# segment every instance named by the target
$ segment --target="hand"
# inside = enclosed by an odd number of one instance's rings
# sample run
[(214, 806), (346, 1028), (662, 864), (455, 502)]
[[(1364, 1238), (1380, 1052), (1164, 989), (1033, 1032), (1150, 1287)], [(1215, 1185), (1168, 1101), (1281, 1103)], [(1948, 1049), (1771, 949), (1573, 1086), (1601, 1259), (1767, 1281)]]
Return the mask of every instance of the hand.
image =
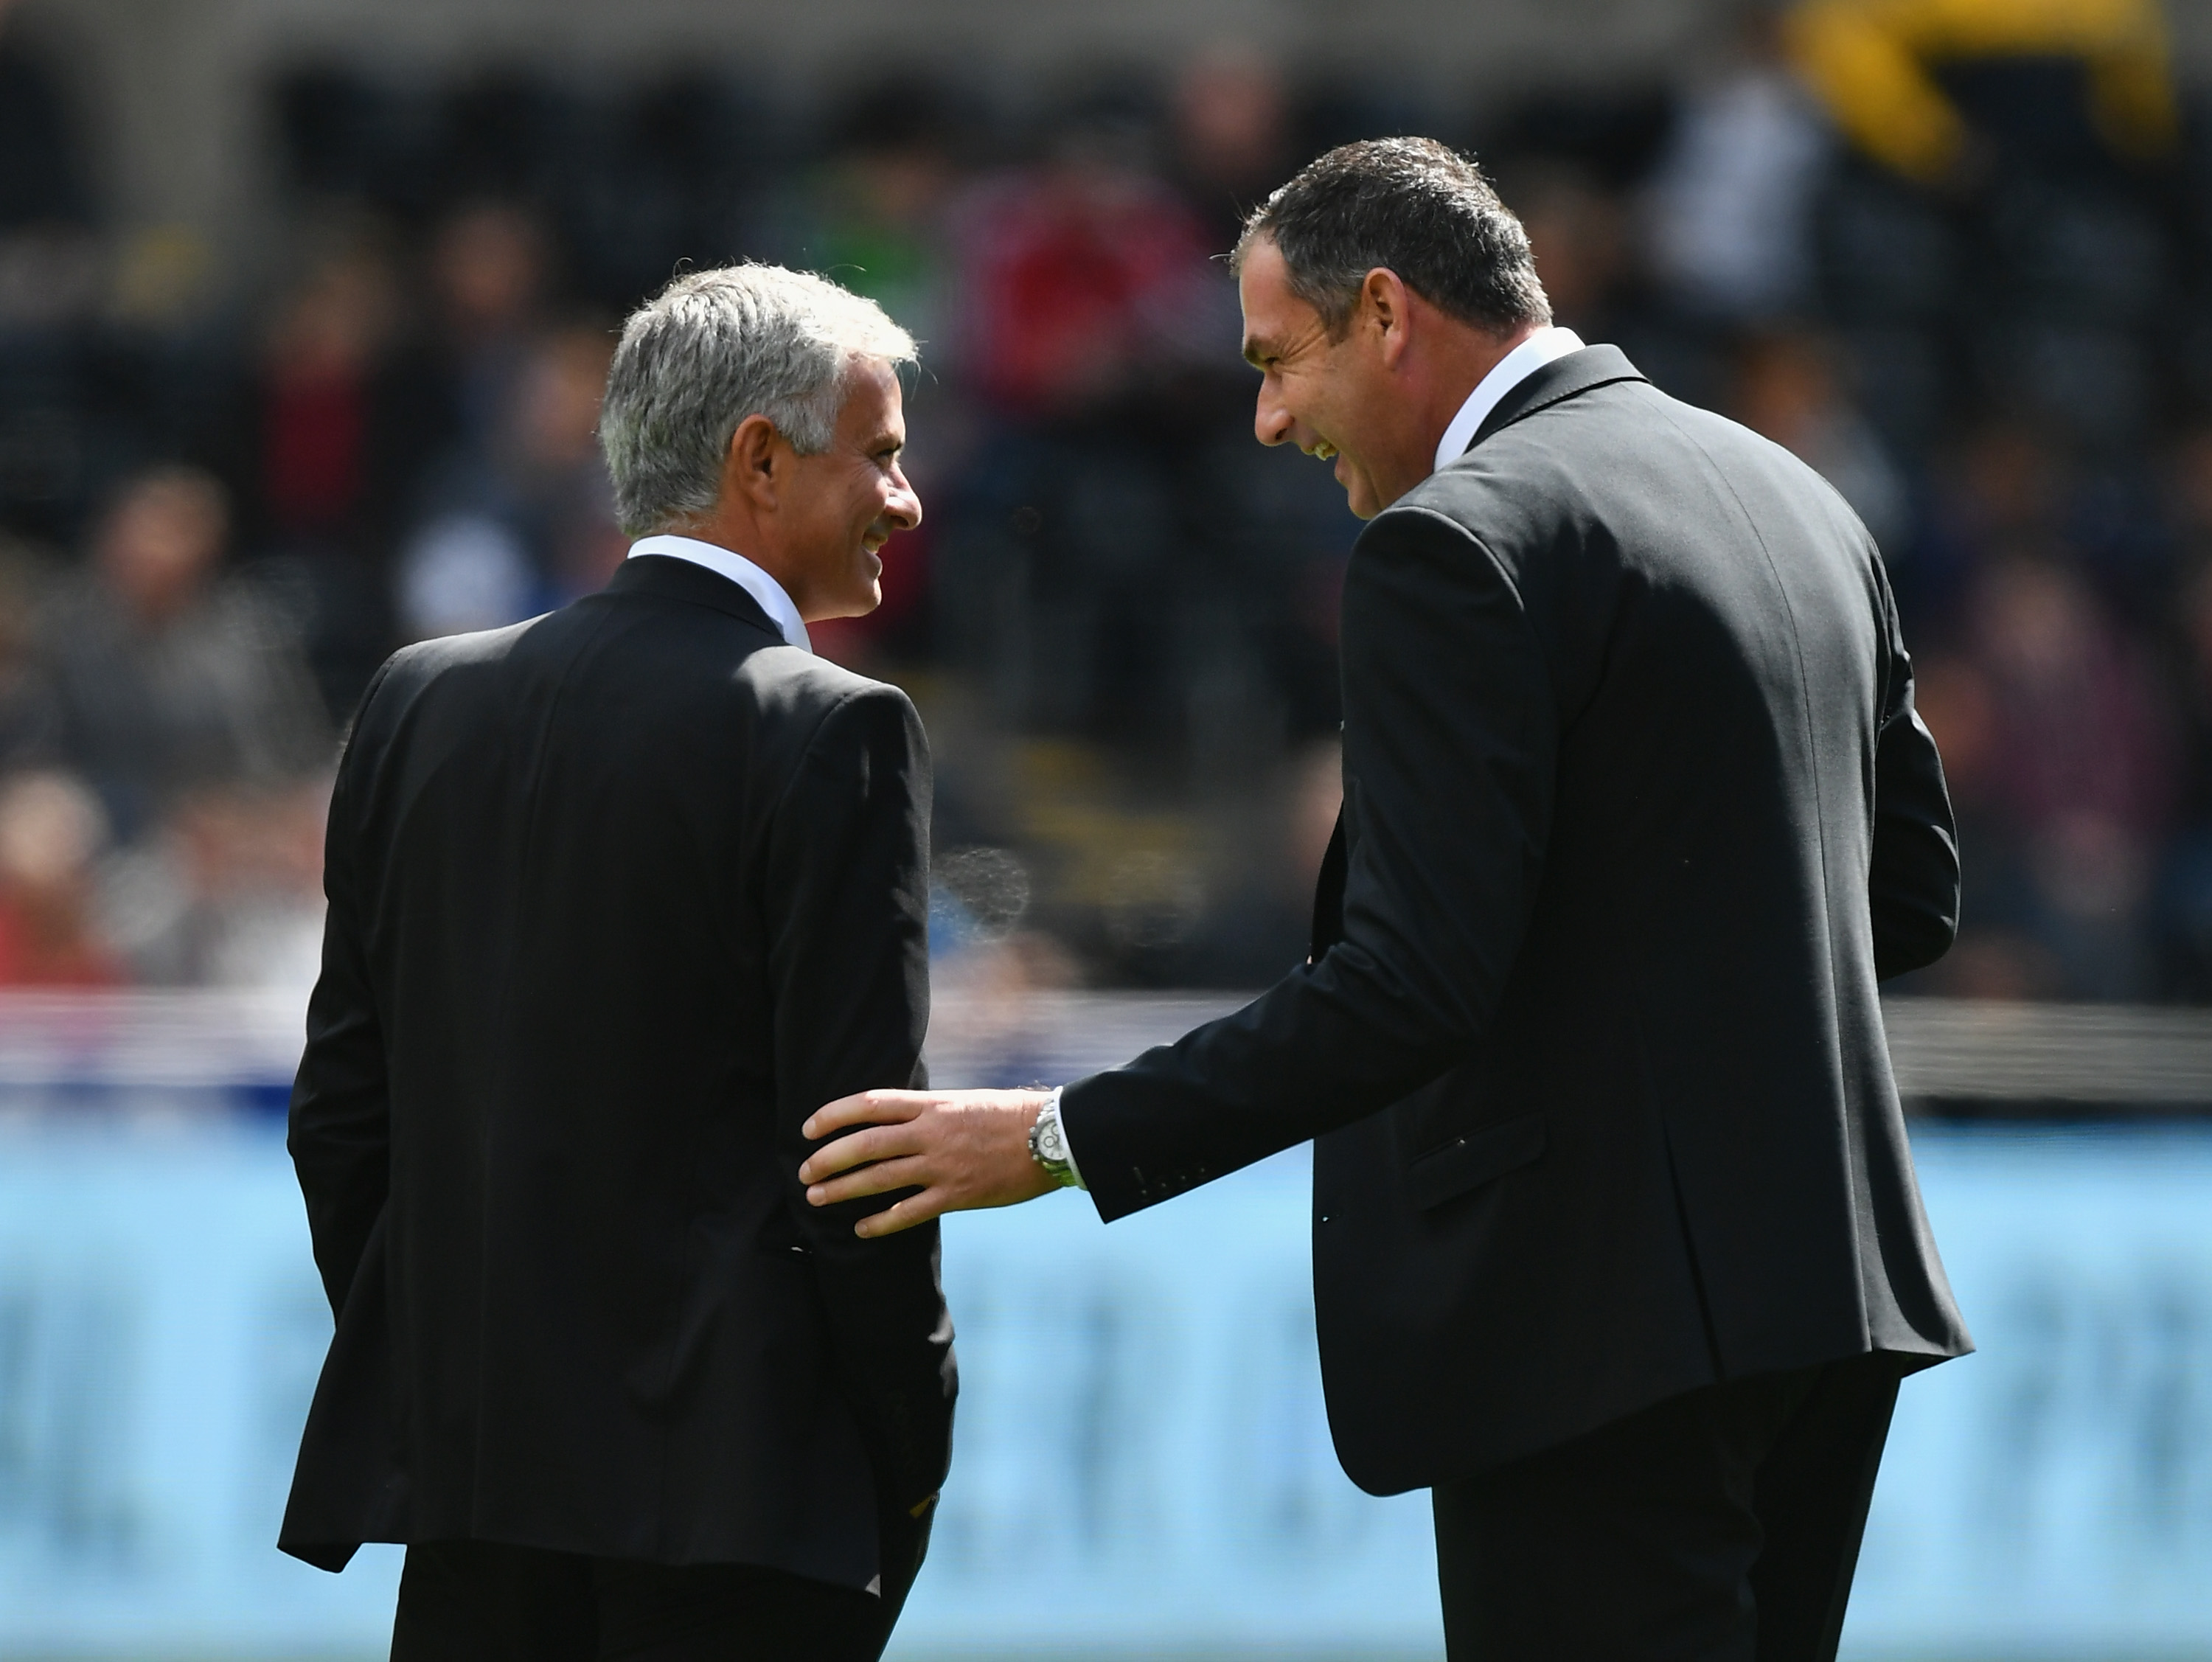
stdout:
[(858, 1222), (855, 1233), (866, 1239), (895, 1233), (954, 1210), (1000, 1207), (1028, 1201), (1059, 1186), (1029, 1153), (1028, 1133), (1049, 1096), (1042, 1091), (922, 1092), (874, 1090), (842, 1099), (817, 1111), (802, 1127), (805, 1136), (816, 1141), (854, 1126), (866, 1127), (817, 1149), (799, 1168), (811, 1204), (821, 1206), (910, 1187), (921, 1191)]

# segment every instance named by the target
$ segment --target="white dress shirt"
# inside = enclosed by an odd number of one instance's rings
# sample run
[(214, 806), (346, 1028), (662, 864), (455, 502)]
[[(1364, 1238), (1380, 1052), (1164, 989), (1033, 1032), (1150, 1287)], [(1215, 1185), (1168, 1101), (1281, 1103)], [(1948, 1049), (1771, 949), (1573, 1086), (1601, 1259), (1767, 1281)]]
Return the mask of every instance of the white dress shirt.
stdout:
[(630, 547), (628, 557), (653, 555), (683, 559), (711, 570), (741, 587), (757, 602), (788, 644), (811, 653), (811, 640), (803, 618), (784, 588), (766, 571), (740, 554), (708, 543), (681, 535), (660, 534), (643, 538)]
[(1505, 355), (1480, 381), (1446, 429), (1435, 454), (1434, 469), (1439, 471), (1464, 453), (1485, 419), (1509, 392), (1540, 368), (1564, 356), (1583, 350), (1585, 344), (1573, 331), (1555, 326), (1540, 329)]

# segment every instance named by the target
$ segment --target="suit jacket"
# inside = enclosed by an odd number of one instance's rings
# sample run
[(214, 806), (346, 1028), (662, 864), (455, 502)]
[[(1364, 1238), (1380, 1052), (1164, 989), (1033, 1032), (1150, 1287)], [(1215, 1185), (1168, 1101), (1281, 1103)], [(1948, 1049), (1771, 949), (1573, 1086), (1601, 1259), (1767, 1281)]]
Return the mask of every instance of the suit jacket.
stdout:
[(863, 1243), (851, 1226), (869, 1202), (825, 1212), (804, 1202), (802, 1120), (839, 1094), (916, 1082), (926, 1020), (928, 756), (906, 697), (787, 645), (739, 587), (685, 561), (649, 556), (628, 562), (605, 591), (525, 624), (407, 648), (371, 684), (339, 768), (327, 835), (325, 949), (291, 1110), (290, 1142), (337, 1329), (307, 1422), (281, 1544), (307, 1561), (340, 1568), (359, 1542), (471, 1538), (641, 1561), (748, 1562), (896, 1595), (919, 1562), (927, 1505), (946, 1470), (956, 1375), (932, 1229)]
[(1355, 1481), (1381, 1494), (1477, 1475), (1697, 1385), (1882, 1350), (1925, 1364), (1969, 1348), (1922, 1211), (1884, 1037), (1876, 979), (1936, 959), (1954, 937), (1959, 871), (1939, 757), (1912, 709), (1911, 673), (1877, 550), (1840, 497), (1793, 456), (1735, 424), (1660, 394), (1617, 350), (1599, 346), (1553, 362), (1506, 394), (1468, 450), (1368, 525), (1350, 562), (1342, 608), (1345, 807), (1317, 900), (1315, 959), (1241, 1012), (1066, 1090), (1062, 1115), (1101, 1215), (1115, 1219), (1310, 1136), (1315, 1148), (1315, 1279), (1323, 1371), (1338, 1452)]

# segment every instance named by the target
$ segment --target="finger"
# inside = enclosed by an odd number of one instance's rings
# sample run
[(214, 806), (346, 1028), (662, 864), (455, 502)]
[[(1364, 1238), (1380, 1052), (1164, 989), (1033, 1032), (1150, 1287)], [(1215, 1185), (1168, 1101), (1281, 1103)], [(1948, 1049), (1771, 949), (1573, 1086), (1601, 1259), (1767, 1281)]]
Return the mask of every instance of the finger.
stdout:
[(872, 1126), (836, 1139), (813, 1152), (801, 1166), (799, 1174), (802, 1182), (812, 1184), (871, 1161), (921, 1153), (919, 1135), (909, 1123), (887, 1126)]
[(833, 1205), (849, 1200), (926, 1184), (931, 1180), (925, 1160), (917, 1156), (876, 1162), (830, 1180), (811, 1185), (806, 1192), (810, 1203), (817, 1206)]
[(846, 1096), (819, 1109), (801, 1126), (803, 1135), (810, 1140), (818, 1140), (853, 1125), (899, 1123), (915, 1118), (929, 1099), (926, 1093), (905, 1091), (874, 1090)]
[(951, 1207), (951, 1197), (942, 1189), (932, 1188), (902, 1200), (884, 1211), (863, 1219), (855, 1225), (855, 1233), (865, 1239), (874, 1239), (900, 1232), (939, 1217)]

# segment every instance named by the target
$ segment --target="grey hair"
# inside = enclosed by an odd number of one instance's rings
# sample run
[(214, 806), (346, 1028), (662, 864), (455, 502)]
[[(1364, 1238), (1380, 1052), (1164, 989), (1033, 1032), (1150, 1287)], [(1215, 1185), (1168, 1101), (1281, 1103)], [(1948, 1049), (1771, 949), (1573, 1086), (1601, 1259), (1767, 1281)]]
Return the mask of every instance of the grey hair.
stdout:
[(915, 342), (875, 303), (820, 277), (769, 265), (749, 263), (682, 275), (628, 318), (611, 364), (599, 426), (620, 527), (633, 538), (666, 531), (714, 509), (732, 436), (745, 417), (761, 415), (801, 454), (820, 454), (831, 442), (853, 365), (863, 360), (903, 365), (916, 361)]

